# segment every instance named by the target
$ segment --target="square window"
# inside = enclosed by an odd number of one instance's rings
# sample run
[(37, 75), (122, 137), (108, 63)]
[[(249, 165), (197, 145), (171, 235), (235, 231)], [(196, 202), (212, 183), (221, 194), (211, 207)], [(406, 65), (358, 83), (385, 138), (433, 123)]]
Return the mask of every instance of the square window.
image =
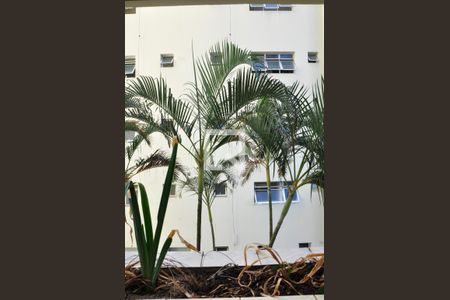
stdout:
[(226, 184), (224, 181), (223, 183), (217, 184), (215, 186), (215, 196), (226, 196)]
[(174, 55), (172, 54), (161, 54), (160, 59), (161, 67), (173, 67), (174, 65)]
[(318, 52), (308, 52), (308, 62), (311, 63), (317, 63), (318, 61)]

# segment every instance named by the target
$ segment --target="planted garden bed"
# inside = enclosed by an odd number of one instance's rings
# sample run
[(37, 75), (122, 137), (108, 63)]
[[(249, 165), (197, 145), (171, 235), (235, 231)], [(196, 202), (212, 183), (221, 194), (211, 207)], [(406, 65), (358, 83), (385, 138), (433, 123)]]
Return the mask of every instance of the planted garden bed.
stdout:
[(323, 255), (311, 255), (291, 264), (240, 266), (231, 264), (220, 267), (204, 267), (190, 268), (173, 266), (161, 269), (156, 286), (152, 288), (143, 280), (139, 269), (133, 265), (127, 265), (125, 272), (125, 283), (126, 299), (171, 298), (196, 298), (237, 297), (279, 296), (290, 295), (304, 295), (323, 294), (324, 286), (324, 262)]

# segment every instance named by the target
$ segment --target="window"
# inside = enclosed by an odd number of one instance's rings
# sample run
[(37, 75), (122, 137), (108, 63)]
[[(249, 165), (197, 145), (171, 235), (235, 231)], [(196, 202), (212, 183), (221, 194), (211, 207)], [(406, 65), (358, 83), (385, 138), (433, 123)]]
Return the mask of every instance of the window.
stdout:
[(136, 70), (135, 65), (135, 57), (133, 56), (126, 56), (125, 59), (125, 76), (126, 78), (135, 77)]
[(215, 196), (226, 196), (226, 184), (227, 183), (223, 182), (219, 184), (216, 184), (215, 187)]
[(294, 61), (293, 57), (294, 53), (252, 53), (253, 70), (258, 72), (275, 73), (293, 73), (295, 69)]
[(216, 52), (210, 52), (210, 60), (212, 65), (218, 65), (222, 63), (222, 58), (220, 53)]
[[(286, 202), (288, 195), (288, 183), (280, 182), (271, 182), (271, 188), (270, 188), (272, 199), (272, 203), (282, 203)], [(266, 182), (254, 182), (255, 199), (255, 203), (262, 204), (268, 203), (268, 197), (267, 186)], [(293, 202), (299, 202), (298, 192), (293, 193)]]
[(308, 62), (311, 63), (317, 63), (318, 61), (318, 52), (308, 52)]
[(252, 11), (291, 11), (292, 9), (292, 5), (280, 4), (249, 4), (249, 10)]
[(174, 55), (172, 54), (161, 54), (160, 60), (161, 66), (162, 67), (173, 67), (174, 65)]

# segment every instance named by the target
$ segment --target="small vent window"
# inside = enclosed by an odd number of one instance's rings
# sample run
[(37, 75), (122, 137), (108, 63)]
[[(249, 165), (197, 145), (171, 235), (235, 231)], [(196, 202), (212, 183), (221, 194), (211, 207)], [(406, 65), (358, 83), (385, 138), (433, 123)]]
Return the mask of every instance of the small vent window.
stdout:
[(308, 62), (311, 63), (317, 63), (319, 61), (318, 56), (318, 52), (308, 52)]
[(215, 195), (218, 196), (226, 196), (226, 184), (224, 181), (223, 183), (217, 184), (215, 186)]
[(135, 56), (126, 56), (125, 59), (125, 77), (128, 78), (135, 77), (136, 72), (135, 61)]
[(309, 248), (311, 247), (311, 243), (309, 242), (302, 242), (304, 243), (299, 243), (299, 248)]
[(173, 67), (174, 65), (174, 55), (172, 54), (161, 54), (160, 60), (161, 66), (162, 67)]

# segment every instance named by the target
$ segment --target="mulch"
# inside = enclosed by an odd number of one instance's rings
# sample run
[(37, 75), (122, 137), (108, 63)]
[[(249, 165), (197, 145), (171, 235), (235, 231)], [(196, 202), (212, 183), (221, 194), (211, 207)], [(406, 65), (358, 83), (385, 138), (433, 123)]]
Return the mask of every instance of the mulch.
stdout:
[(276, 296), (291, 295), (300, 295), (323, 294), (324, 288), (324, 259), (323, 255), (311, 255), (290, 264), (282, 262), (277, 265), (259, 265), (239, 266), (231, 264), (219, 268), (215, 267), (188, 268), (175, 265), (161, 269), (156, 287), (152, 288), (142, 278), (140, 270), (132, 265), (127, 266), (125, 270), (125, 299), (172, 298), (191, 298), (242, 297)]

